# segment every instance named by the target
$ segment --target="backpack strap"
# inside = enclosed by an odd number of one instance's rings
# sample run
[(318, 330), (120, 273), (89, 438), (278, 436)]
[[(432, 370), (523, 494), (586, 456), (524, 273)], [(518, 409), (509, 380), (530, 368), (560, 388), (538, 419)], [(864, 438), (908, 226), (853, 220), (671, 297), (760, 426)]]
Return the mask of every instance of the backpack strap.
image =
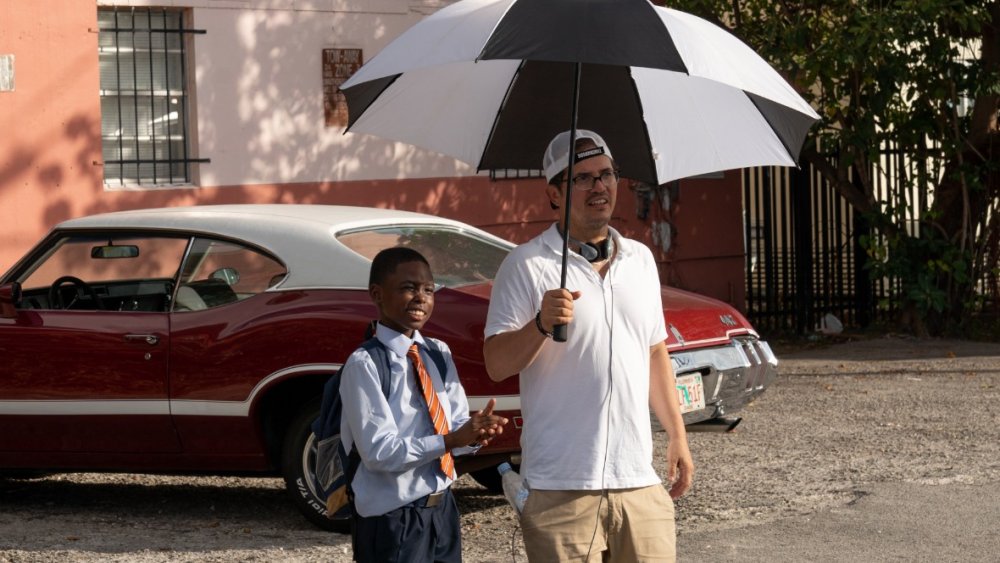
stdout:
[(361, 345), (371, 357), (379, 374), (383, 396), (388, 399), (390, 392), (390, 382), (391, 368), (387, 352), (383, 343), (377, 337), (372, 336)]
[(426, 337), (424, 340), (428, 354), (427, 354), (436, 366), (443, 383), (446, 381), (447, 373), (447, 363), (443, 351), (435, 340)]
[[(373, 335), (362, 343), (361, 347), (368, 353), (374, 363), (380, 379), (383, 396), (388, 399), (390, 393), (391, 369), (387, 352), (383, 343)], [(361, 459), (357, 447), (352, 447), (349, 453), (345, 469), (346, 485), (346, 491), (351, 508), (352, 514), (354, 499), (352, 484), (353, 479), (361, 463)]]

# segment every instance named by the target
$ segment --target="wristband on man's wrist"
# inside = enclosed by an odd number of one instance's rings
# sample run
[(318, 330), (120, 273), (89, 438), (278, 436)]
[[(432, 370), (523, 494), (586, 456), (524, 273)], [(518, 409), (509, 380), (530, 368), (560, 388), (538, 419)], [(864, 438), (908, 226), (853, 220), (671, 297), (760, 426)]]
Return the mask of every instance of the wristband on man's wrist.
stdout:
[(535, 323), (538, 330), (547, 338), (552, 338), (552, 333), (544, 328), (541, 322), (540, 311), (536, 314)]

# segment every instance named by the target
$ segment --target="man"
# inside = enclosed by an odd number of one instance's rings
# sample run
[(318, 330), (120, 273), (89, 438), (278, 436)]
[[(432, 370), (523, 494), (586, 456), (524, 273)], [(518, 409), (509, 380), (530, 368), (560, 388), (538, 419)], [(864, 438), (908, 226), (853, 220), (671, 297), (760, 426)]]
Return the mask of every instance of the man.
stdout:
[[(557, 210), (564, 202), (564, 190), (571, 190), (571, 210), (568, 227), (561, 220), (543, 233), (512, 251), (502, 264), (495, 280), (485, 332), (484, 357), (492, 380), (499, 381), (519, 373), (524, 427), (522, 431), (522, 472), (531, 490), (521, 518), (526, 550), (530, 561), (672, 561), (676, 558), (673, 498), (679, 498), (690, 486), (693, 470), (670, 361), (664, 342), (666, 336), (657, 268), (649, 249), (609, 227), (617, 196), (618, 174), (609, 147), (597, 133), (579, 129), (576, 146), (570, 151), (568, 131), (551, 140), (543, 159), (550, 205)], [(671, 484), (669, 496), (652, 466), (652, 438), (648, 412), (651, 407), (671, 439), (666, 454)], [(562, 233), (567, 227), (570, 238), (566, 289), (560, 289)], [(550, 341), (554, 325), (568, 324), (567, 343)], [(575, 158), (573, 178), (565, 178), (571, 154)]]

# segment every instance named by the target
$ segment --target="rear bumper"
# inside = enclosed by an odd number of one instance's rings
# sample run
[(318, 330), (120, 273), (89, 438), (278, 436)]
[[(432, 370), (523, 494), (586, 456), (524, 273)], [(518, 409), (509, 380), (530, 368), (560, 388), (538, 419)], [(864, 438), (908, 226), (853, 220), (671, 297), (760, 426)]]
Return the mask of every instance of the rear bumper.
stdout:
[(751, 336), (734, 337), (727, 345), (715, 347), (670, 353), (676, 376), (701, 372), (705, 396), (705, 408), (684, 414), (683, 418), (686, 425), (723, 416), (739, 410), (764, 391), (773, 381), (777, 372), (777, 360), (767, 343)]

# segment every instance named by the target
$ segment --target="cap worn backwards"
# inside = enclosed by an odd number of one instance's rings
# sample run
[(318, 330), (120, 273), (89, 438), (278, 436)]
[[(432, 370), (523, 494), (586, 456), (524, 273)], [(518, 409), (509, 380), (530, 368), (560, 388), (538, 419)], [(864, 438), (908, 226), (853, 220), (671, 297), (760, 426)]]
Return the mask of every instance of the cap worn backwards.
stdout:
[[(569, 166), (570, 142), (570, 131), (565, 131), (555, 136), (550, 142), (543, 156), (543, 168), (546, 178), (549, 182)], [(596, 156), (605, 155), (612, 159), (611, 152), (603, 138), (596, 133), (588, 130), (578, 129), (576, 133), (576, 140), (589, 139), (595, 144), (594, 148), (585, 149), (576, 154), (574, 162), (578, 162)]]

